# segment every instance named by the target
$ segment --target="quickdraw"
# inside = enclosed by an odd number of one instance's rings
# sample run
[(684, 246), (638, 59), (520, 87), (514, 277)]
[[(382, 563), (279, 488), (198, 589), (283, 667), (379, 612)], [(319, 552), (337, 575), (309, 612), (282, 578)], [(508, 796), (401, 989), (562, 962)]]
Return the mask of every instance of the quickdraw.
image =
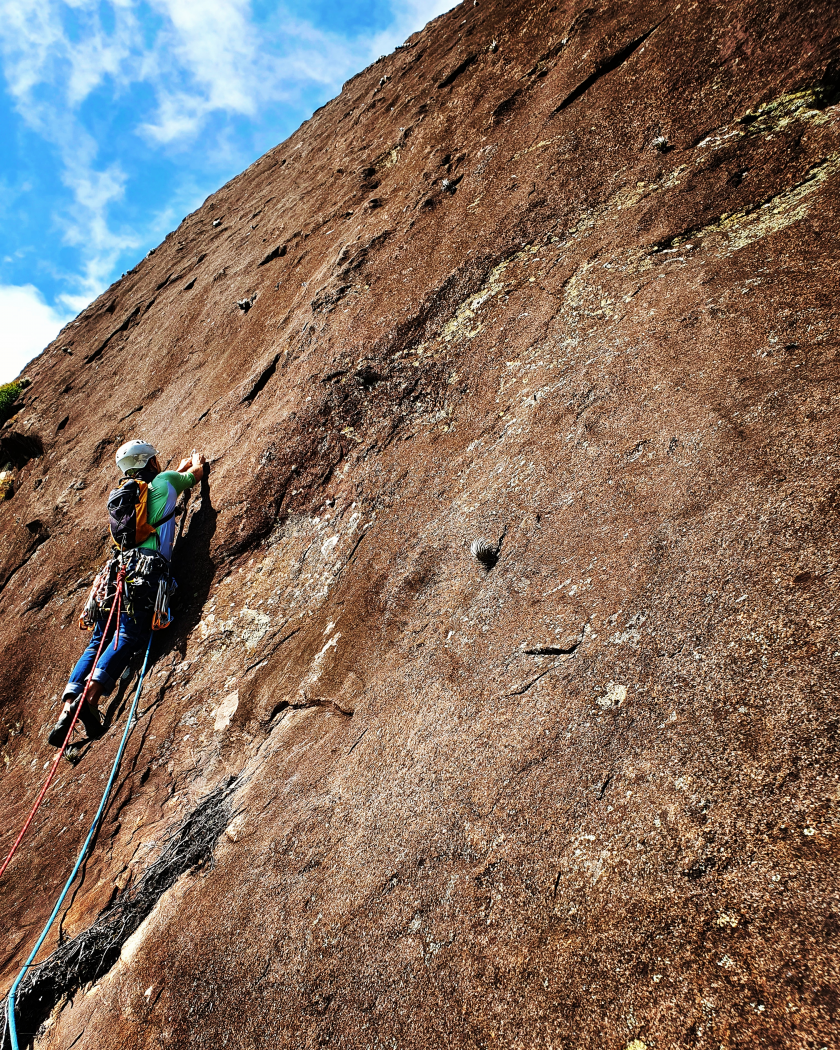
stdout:
[(109, 595), (109, 587), (114, 563), (112, 559), (106, 564), (95, 578), (89, 595), (79, 619), (79, 628), (88, 631), (93, 631), (98, 617), (102, 609), (107, 606)]
[(153, 631), (165, 629), (172, 623), (172, 616), (169, 604), (169, 598), (171, 591), (171, 584), (175, 582), (170, 579), (161, 578), (158, 585), (158, 589), (153, 613), (152, 626)]

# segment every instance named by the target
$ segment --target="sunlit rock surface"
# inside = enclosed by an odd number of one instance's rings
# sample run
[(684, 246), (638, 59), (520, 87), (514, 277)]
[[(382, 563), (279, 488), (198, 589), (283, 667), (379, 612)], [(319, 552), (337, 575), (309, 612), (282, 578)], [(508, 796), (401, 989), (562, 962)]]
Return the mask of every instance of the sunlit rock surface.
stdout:
[[(840, 14), (834, 3), (530, 3), (469, 0), (356, 77), (305, 125), (214, 196), (71, 324), (26, 372), (33, 382), (2, 440), (15, 449), (13, 497), (2, 504), (2, 854), (11, 845), (43, 778), (60, 690), (83, 640), (75, 621), (106, 550), (105, 503), (120, 442), (141, 435), (174, 459), (198, 446), (213, 460), (208, 485), (193, 495), (176, 559), (180, 599), (176, 624), (160, 638), (114, 797), (92, 855), (41, 955), (55, 954), (20, 1005), (19, 1027), (39, 1048), (264, 1047), (536, 1048), (833, 1047), (838, 1036), (837, 771), (838, 420), (838, 212), (840, 181)], [(4, 993), (35, 941), (85, 836), (121, 733), (132, 682), (113, 702), (109, 733), (67, 763), (0, 887)]]

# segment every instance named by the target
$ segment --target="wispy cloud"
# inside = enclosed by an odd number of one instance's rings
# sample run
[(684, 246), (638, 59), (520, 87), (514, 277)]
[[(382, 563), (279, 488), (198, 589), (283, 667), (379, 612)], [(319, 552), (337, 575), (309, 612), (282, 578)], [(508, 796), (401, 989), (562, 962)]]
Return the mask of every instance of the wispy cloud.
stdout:
[[(124, 75), (126, 65), (133, 57), (138, 36), (138, 24), (132, 3), (121, 0), (103, 6), (94, 0), (1, 0), (0, 5), (0, 45), (2, 49), (4, 73), (13, 96), (20, 102), (51, 102), (56, 111), (62, 108), (60, 103), (72, 108), (81, 103), (109, 76)], [(111, 15), (111, 27), (106, 29), (102, 19), (102, 8), (107, 6)], [(48, 116), (38, 107), (38, 111), (31, 114), (36, 123)]]
[(79, 248), (84, 267), (75, 280), (79, 290), (76, 294), (66, 293), (60, 296), (61, 301), (78, 312), (109, 283), (123, 253), (130, 249), (136, 249), (141, 243), (141, 236), (135, 231), (114, 229), (108, 215), (112, 206), (124, 197), (126, 175), (117, 164), (98, 172), (86, 157), (74, 158), (66, 164), (62, 180), (72, 192), (74, 204), (71, 214), (61, 215), (64, 242)]
[(383, 53), (389, 51), (429, 19), (453, 6), (451, 0), (404, 3), (395, 0), (393, 22), (378, 34), (350, 39), (345, 35), (320, 29), (280, 7), (268, 24), (255, 25), (249, 0), (150, 0), (164, 21), (154, 54), (149, 56), (144, 72), (156, 90), (157, 109), (140, 128), (151, 139), (161, 143), (188, 143), (214, 112), (254, 117), (263, 107), (285, 101), (293, 102), (303, 89), (314, 84), (337, 91), (343, 81)]
[(100, 112), (130, 99), (131, 126), (119, 133), (169, 156), (187, 156), (191, 145), (210, 128), (217, 141), (201, 148), (224, 144), (224, 118), (253, 123), (278, 104), (302, 111), (312, 90), (337, 91), (342, 81), (453, 4), (448, 0), (392, 0), (392, 23), (374, 35), (353, 37), (339, 31), (328, 32), (309, 23), (290, 0), (259, 19), (250, 0), (0, 0), (0, 55), (9, 92), (22, 120), (54, 148), (61, 163), (61, 178), (72, 200), (54, 213), (63, 243), (78, 249), (79, 270), (67, 276), (67, 290), (60, 298), (64, 305), (78, 310), (114, 277), (123, 256), (165, 232), (148, 226), (136, 231), (117, 220), (130, 180), (120, 160), (103, 160), (102, 135), (109, 133), (108, 119), (90, 120), (94, 98)]
[(0, 383), (5, 383), (15, 378), (29, 361), (52, 340), (73, 315), (54, 310), (46, 303), (37, 288), (30, 284), (21, 286), (0, 285), (0, 326), (3, 332), (2, 348), (0, 352)]
[(141, 127), (150, 138), (163, 142), (192, 138), (209, 114), (216, 111), (251, 117), (258, 103), (259, 34), (255, 34), (250, 23), (250, 3), (239, 0), (152, 0), (152, 6), (163, 20), (154, 51), (148, 55), (143, 71), (155, 90), (158, 110)]
[(104, 28), (100, 6), (91, 0), (76, 0), (71, 5), (52, 0), (0, 0), (0, 48), (8, 89), (23, 120), (57, 150), (61, 164), (61, 180), (71, 193), (69, 205), (56, 207), (55, 218), (64, 243), (80, 249), (81, 271), (67, 277), (70, 290), (60, 297), (64, 306), (78, 311), (106, 285), (121, 253), (140, 244), (134, 232), (114, 230), (109, 221), (109, 209), (123, 198), (126, 176), (117, 164), (97, 167), (99, 145), (80, 117), (79, 109), (88, 97), (109, 78), (136, 76), (136, 61), (132, 61), (132, 41), (138, 29), (130, 3), (117, 1), (111, 5), (113, 17), (110, 29)]

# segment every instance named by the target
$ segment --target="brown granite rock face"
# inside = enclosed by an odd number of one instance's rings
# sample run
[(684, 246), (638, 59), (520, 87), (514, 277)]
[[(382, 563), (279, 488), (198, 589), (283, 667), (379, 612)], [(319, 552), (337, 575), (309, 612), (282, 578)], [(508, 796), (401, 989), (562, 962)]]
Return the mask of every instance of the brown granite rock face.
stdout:
[[(831, 1047), (838, 1041), (838, 527), (838, 230), (840, 226), (840, 13), (833, 3), (481, 2), (459, 5), (352, 81), (296, 133), (209, 199), (152, 254), (86, 310), (31, 367), (23, 407), (2, 433), (18, 450), (12, 498), (1, 504), (3, 854), (37, 793), (61, 686), (83, 639), (74, 622), (105, 549), (104, 506), (120, 442), (141, 435), (174, 458), (198, 445), (213, 459), (208, 485), (193, 498), (177, 559), (181, 601), (176, 624), (161, 638), (114, 797), (94, 851), (43, 956), (67, 942), (92, 953), (77, 972), (60, 960), (18, 1022), (40, 1048), (253, 1047), (548, 1048)], [(0, 888), (3, 991), (26, 957), (74, 861), (115, 752), (128, 695), (121, 693), (106, 737), (68, 764)]]

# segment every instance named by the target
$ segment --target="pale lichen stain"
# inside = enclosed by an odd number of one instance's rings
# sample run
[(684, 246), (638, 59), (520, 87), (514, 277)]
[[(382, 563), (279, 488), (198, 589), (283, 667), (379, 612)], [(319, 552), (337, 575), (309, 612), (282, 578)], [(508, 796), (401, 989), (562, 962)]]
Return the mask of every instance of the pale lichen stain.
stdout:
[(219, 733), (224, 731), (230, 723), (238, 706), (239, 700), (239, 694), (237, 690), (225, 697), (216, 709), (214, 720), (214, 732)]
[(608, 708), (619, 707), (627, 699), (627, 686), (620, 684), (612, 682), (607, 684), (605, 695), (597, 698), (598, 705), (604, 708)]
[(813, 203), (809, 198), (828, 179), (840, 170), (840, 153), (834, 153), (812, 168), (804, 180), (791, 188), (778, 194), (758, 207), (728, 214), (724, 213), (716, 222), (671, 241), (671, 246), (676, 247), (694, 239), (711, 237), (716, 234), (726, 234), (724, 247), (730, 250), (739, 250), (762, 238), (780, 231), (805, 217)]

